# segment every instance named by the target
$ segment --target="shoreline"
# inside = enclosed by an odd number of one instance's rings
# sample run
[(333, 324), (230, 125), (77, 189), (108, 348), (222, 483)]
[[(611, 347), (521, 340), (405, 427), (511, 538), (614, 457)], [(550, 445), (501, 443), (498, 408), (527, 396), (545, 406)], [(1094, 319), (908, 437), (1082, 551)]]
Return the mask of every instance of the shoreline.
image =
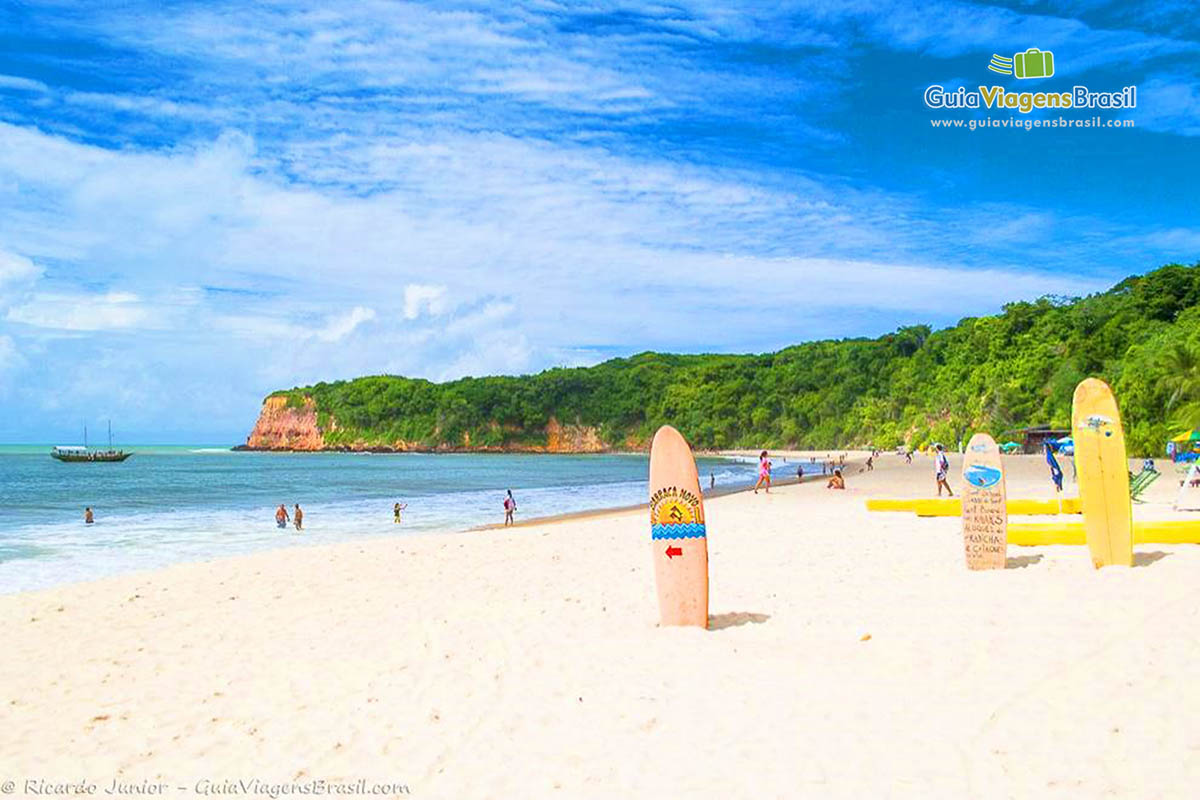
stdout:
[[(599, 508), (559, 514), (554, 514), (531, 517), (507, 526), (502, 523), (490, 523), (465, 529), (460, 532), (478, 532), (508, 529), (591, 519), (611, 515), (622, 515), (648, 509), (648, 502), (635, 504)], [(742, 486), (716, 487), (712, 489), (702, 489), (703, 500), (707, 501), (754, 491), (754, 483)], [(792, 477), (779, 480), (772, 480), (771, 489), (798, 485), (829, 477), (828, 475), (806, 473), (802, 481)], [(844, 470), (863, 463), (849, 460), (843, 465), (838, 466)]]
[[(242, 444), (227, 447), (210, 445), (231, 452), (313, 454), (331, 453), (386, 455), (418, 454), (433, 455), (456, 455), (471, 454), (504, 455), (582, 455), (597, 456), (610, 455), (649, 456), (649, 446), (643, 449), (554, 450), (533, 446), (529, 448), (483, 447), (457, 447), (399, 448), (387, 446), (367, 446), (359, 447), (344, 445), (313, 448), (261, 447)], [(836, 447), (804, 450), (767, 448), (769, 453), (785, 458), (829, 457), (844, 454), (865, 458), (869, 450)], [(693, 450), (695, 458), (756, 458), (762, 450), (742, 449), (724, 450)], [(193, 445), (178, 445), (187, 448)]]
[[(406, 540), (468, 533), (501, 532), (508, 528), (526, 528), (624, 516), (646, 510), (647, 502), (622, 505), (607, 505), (560, 513), (544, 514), (520, 519), (509, 527), (500, 522), (490, 522), (462, 527), (448, 525), (419, 529), (406, 528), (401, 531), (374, 531), (340, 538), (334, 541), (320, 541), (289, 539), (270, 543), (262, 547), (239, 552), (212, 552), (204, 554), (186, 554), (183, 558), (147, 565), (134, 565), (114, 571), (82, 576), (73, 576), (57, 581), (0, 593), (0, 598), (18, 596), (31, 592), (42, 592), (129, 576), (148, 575), (186, 565), (203, 564), (256, 556), (261, 554), (284, 553), (317, 547), (332, 547), (376, 540)], [(754, 483), (718, 486), (714, 489), (704, 491), (704, 500), (713, 500), (754, 491)], [(778, 489), (799, 484), (794, 476), (772, 481), (772, 488)], [(719, 453), (701, 454), (697, 457), (730, 459), (742, 454), (723, 451)], [(340, 526), (338, 518), (327, 518), (323, 531), (336, 531)], [(803, 482), (808, 484), (823, 478), (820, 473), (807, 472)], [(846, 461), (846, 470), (862, 465), (853, 459)], [(775, 469), (774, 473), (779, 476), (784, 469)], [(800, 462), (779, 462), (790, 466)]]

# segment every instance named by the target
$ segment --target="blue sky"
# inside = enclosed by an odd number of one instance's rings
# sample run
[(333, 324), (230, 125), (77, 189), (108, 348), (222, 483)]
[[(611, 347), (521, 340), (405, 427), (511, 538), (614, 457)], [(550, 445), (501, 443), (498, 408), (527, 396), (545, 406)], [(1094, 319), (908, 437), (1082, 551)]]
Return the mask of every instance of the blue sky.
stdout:
[[(239, 442), (252, 425), (261, 397), (275, 388), (381, 372), (447, 379), (586, 363), (645, 350), (761, 352), (812, 338), (878, 334), (915, 321), (942, 325), (1040, 294), (1082, 295), (1163, 263), (1200, 261), (1200, 20), (1184, 2), (595, 2), (127, 2), (21, 2), (0, 6), (0, 441), (74, 440), (83, 418), (141, 441)], [(1138, 108), (1101, 115), (1134, 120), (1133, 129), (934, 130), (931, 118), (1017, 117), (1013, 111), (930, 111), (921, 98), (930, 83), (1028, 90), (1138, 86)], [(987, 72), (988, 58), (1034, 47), (1054, 51), (1057, 75), (1043, 81), (1021, 81)]]

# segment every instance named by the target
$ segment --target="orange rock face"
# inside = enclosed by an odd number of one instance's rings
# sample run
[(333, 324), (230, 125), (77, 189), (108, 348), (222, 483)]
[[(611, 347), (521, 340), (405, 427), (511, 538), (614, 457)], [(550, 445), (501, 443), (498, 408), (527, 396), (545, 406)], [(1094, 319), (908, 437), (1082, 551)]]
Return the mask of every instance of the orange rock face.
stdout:
[(264, 402), (259, 418), (247, 441), (247, 446), (252, 448), (311, 451), (322, 450), (325, 446), (322, 433), (318, 427), (315, 403), (310, 399), (306, 399), (303, 409), (287, 408), (287, 397), (267, 397)]
[[(387, 444), (360, 442), (343, 442), (332, 448), (327, 447), (322, 430), (317, 423), (316, 405), (311, 398), (306, 398), (302, 408), (289, 408), (287, 396), (266, 397), (257, 421), (245, 444), (248, 449), (272, 450), (315, 451), (330, 449), (355, 451), (370, 450), (385, 452), (397, 452), (423, 449), (418, 442), (397, 441)], [(609, 449), (601, 439), (595, 427), (576, 424), (562, 424), (552, 417), (545, 428), (546, 445), (521, 445), (512, 447), (472, 446), (469, 436), (464, 436), (461, 446), (440, 445), (433, 449), (438, 452), (471, 451), (496, 451), (562, 453), (600, 453)], [(330, 418), (330, 432), (337, 430), (336, 422)]]
[(607, 449), (599, 436), (596, 427), (574, 424), (562, 425), (555, 418), (551, 418), (546, 427), (547, 442), (545, 451), (552, 453), (594, 453), (601, 452)]

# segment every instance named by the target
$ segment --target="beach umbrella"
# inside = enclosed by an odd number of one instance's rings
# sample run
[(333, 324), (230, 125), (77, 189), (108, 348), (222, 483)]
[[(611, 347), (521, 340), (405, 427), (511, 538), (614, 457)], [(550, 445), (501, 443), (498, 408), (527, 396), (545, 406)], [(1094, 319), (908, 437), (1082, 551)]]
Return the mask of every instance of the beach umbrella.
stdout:
[(1183, 443), (1200, 441), (1200, 431), (1193, 429), (1184, 432), (1173, 438), (1170, 441), (1178, 443)]

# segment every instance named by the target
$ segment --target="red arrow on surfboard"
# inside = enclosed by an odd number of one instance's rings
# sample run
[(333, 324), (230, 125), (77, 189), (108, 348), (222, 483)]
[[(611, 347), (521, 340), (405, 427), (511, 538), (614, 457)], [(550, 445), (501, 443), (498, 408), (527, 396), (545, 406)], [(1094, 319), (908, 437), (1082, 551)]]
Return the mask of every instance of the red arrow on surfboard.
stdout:
[(666, 550), (666, 554), (669, 559), (673, 558), (675, 556), (682, 556), (683, 552), (680, 547), (668, 546)]

